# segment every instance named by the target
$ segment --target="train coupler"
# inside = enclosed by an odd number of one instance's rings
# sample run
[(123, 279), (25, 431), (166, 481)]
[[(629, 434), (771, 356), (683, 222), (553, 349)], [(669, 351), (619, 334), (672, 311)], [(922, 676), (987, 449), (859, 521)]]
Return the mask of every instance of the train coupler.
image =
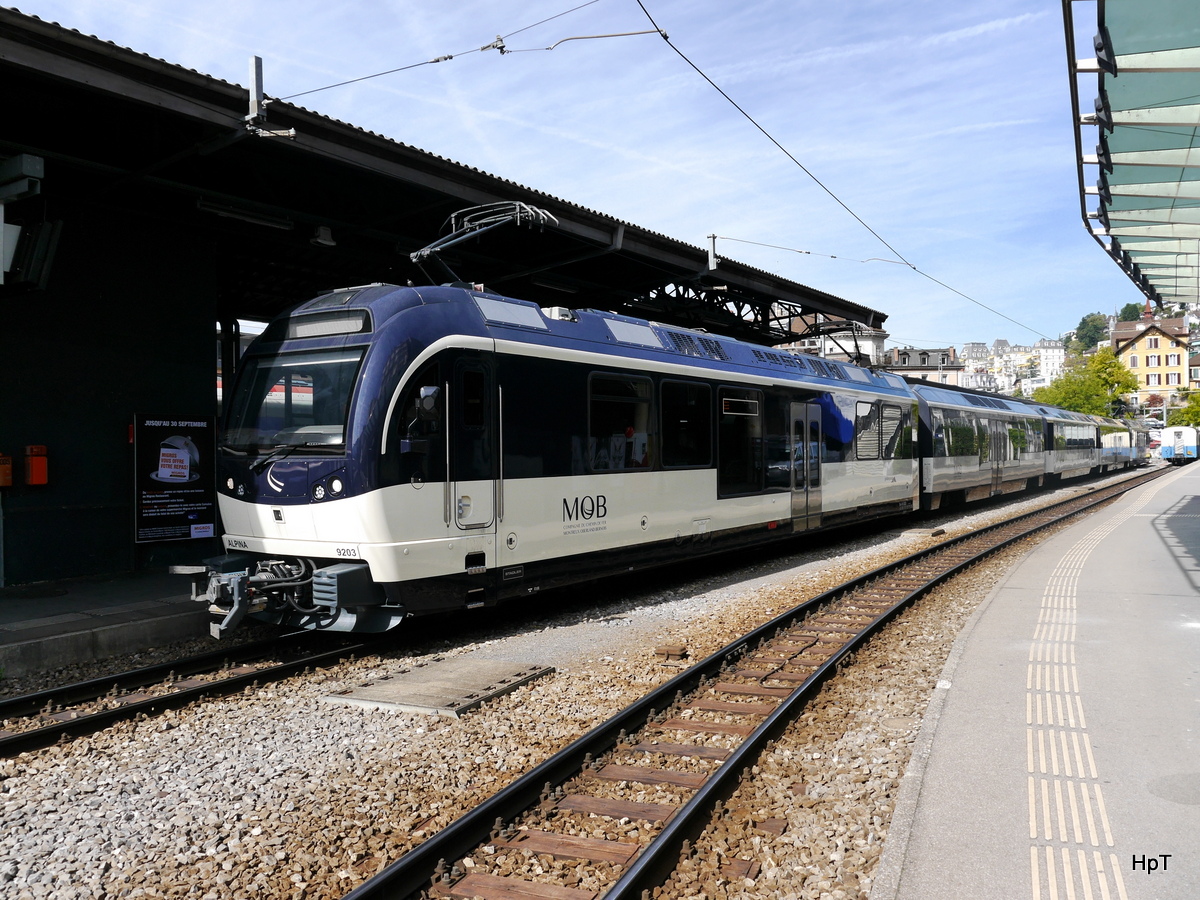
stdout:
[(171, 574), (188, 575), (192, 578), (191, 599), (209, 604), (208, 610), (212, 615), (222, 616), (221, 620), (210, 623), (210, 635), (218, 640), (223, 634), (239, 625), (248, 613), (266, 605), (261, 599), (256, 601), (249, 587), (250, 572), (246, 568), (229, 571), (222, 571), (226, 566), (215, 567), (210, 565), (192, 566), (170, 566)]

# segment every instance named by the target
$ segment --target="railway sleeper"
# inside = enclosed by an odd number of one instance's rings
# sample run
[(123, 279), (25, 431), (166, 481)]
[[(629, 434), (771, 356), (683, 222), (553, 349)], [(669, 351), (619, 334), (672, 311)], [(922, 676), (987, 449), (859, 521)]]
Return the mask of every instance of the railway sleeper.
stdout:
[(691, 719), (672, 718), (657, 726), (657, 730), (666, 731), (674, 730), (718, 734), (722, 734), (745, 737), (753, 732), (757, 726), (698, 721)]
[[(858, 633), (862, 629), (850, 628), (845, 625), (823, 624), (815, 624), (813, 625), (805, 626), (804, 630), (812, 632), (818, 635), (836, 635), (850, 637)], [(823, 639), (818, 636), (818, 640)]]
[(766, 678), (772, 677), (773, 673), (778, 671), (778, 667), (766, 668), (759, 668), (745, 667), (734, 671), (730, 674), (734, 677), (739, 677), (748, 679), (754, 682), (759, 682)]
[(623, 819), (638, 820), (657, 823), (666, 823), (680, 808), (673, 805), (632, 801), (613, 798), (600, 798), (579, 794), (569, 794), (551, 804), (550, 809), (565, 812), (599, 816), (618, 820)]
[(713, 687), (714, 691), (728, 694), (767, 697), (783, 699), (790, 695), (791, 691), (787, 689), (766, 687), (756, 684), (739, 684), (723, 682), (719, 682)]
[(816, 660), (812, 663), (807, 665), (800, 671), (780, 671), (770, 676), (770, 680), (779, 681), (797, 685), (802, 684), (810, 678), (816, 670), (825, 660)]
[(761, 870), (761, 863), (751, 860), (738, 857), (728, 861), (722, 865), (720, 871), (723, 877), (731, 881), (742, 879), (748, 879), (755, 880)]
[(435, 897), (463, 900), (480, 897), (490, 900), (595, 900), (597, 892), (534, 882), (527, 882), (519, 879), (482, 873), (473, 873), (448, 886), (437, 885), (431, 890)]
[(732, 754), (732, 750), (699, 744), (686, 744), (650, 741), (636, 744), (629, 748), (630, 752), (641, 752), (712, 760), (722, 762)]
[(709, 777), (703, 773), (683, 772), (653, 767), (610, 764), (593, 773), (593, 777), (603, 780), (615, 782), (631, 782), (650, 785), (664, 785), (695, 790), (702, 786)]
[(557, 858), (580, 859), (595, 862), (604, 862), (625, 866), (640, 851), (640, 845), (628, 842), (606, 840), (584, 836), (559, 834), (533, 829), (518, 831), (513, 837), (494, 840), (489, 846), (497, 849), (508, 848), (527, 851), (536, 854), (547, 854)]
[(689, 708), (705, 711), (732, 713), (742, 715), (750, 715), (769, 716), (779, 705), (777, 704), (725, 701), (706, 699), (702, 699), (693, 702)]

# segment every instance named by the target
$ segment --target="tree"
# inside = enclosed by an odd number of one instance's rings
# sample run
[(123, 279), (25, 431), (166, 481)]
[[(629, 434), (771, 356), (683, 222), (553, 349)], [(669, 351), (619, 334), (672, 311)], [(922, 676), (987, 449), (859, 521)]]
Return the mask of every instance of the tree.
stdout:
[(1123, 394), (1137, 392), (1139, 384), (1137, 378), (1118, 357), (1112, 347), (1102, 347), (1086, 362), (1085, 366), (1099, 376), (1110, 398)]
[(1188, 395), (1187, 402), (1182, 406), (1171, 410), (1166, 426), (1186, 425), (1195, 426), (1200, 424), (1200, 392), (1194, 392)]
[(1107, 319), (1103, 314), (1096, 312), (1084, 316), (1077, 327), (1074, 342), (1074, 348), (1081, 352), (1090, 352), (1107, 333)]
[(1161, 393), (1149, 393), (1142, 401), (1139, 413), (1146, 417), (1151, 424), (1156, 420), (1162, 419), (1164, 425), (1168, 416), (1166, 413), (1166, 399)]
[(1143, 310), (1143, 306), (1135, 302), (1131, 302), (1124, 305), (1121, 309), (1118, 316), (1118, 320), (1122, 322), (1128, 322), (1137, 321), (1141, 318)]
[(1117, 357), (1111, 348), (1103, 347), (1084, 362), (1066, 371), (1049, 385), (1033, 392), (1033, 400), (1071, 410), (1096, 415), (1113, 415), (1121, 404), (1121, 395), (1136, 391), (1138, 386), (1137, 379)]

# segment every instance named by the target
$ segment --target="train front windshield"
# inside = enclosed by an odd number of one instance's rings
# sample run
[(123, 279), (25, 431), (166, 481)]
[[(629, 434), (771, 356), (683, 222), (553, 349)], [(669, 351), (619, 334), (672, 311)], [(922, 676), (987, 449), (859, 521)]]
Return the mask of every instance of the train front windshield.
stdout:
[(338, 449), (344, 447), (344, 435), (350, 399), (364, 351), (361, 347), (343, 350), (298, 352), (271, 356), (245, 358), (232, 401), (223, 444), (233, 450), (250, 452), (284, 446)]

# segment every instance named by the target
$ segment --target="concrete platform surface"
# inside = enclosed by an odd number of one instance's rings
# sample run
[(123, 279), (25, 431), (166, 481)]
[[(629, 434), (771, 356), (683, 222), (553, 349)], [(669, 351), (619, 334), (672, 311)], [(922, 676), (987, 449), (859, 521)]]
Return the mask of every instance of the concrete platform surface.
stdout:
[(1200, 895), (1200, 464), (1193, 464), (1139, 489), (1045, 541), (1009, 572), (956, 642), (924, 721), (871, 894), (871, 900), (922, 900), (1000, 898), (1004, 900), (1193, 900)]
[(190, 583), (186, 577), (146, 572), (130, 575), (78, 579), (0, 588), (0, 676), (8, 678), (138, 651), (178, 641), (207, 636), (210, 617), (204, 604), (190, 600)]
[(555, 668), (537, 664), (480, 659), (473, 654), (467, 657), (446, 659), (438, 657), (431, 661), (322, 698), (325, 702), (376, 709), (430, 713), (452, 718), (457, 718), (487, 701), (515, 690), (525, 684), (553, 673)]

